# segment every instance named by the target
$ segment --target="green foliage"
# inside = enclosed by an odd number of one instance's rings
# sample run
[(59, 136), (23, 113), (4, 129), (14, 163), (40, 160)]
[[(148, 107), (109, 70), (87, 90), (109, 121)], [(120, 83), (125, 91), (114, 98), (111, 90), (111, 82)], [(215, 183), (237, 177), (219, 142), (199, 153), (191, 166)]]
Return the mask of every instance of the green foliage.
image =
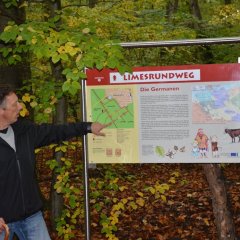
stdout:
[(17, 7), (19, 2), (19, 0), (3, 0), (3, 2), (7, 9), (8, 8), (13, 7)]
[[(75, 237), (74, 231), (78, 222), (80, 218), (83, 218), (83, 210), (81, 207), (83, 204), (83, 198), (79, 186), (72, 182), (70, 175), (75, 174), (79, 172), (79, 165), (73, 165), (73, 159), (62, 157), (61, 160), (61, 164), (54, 159), (47, 161), (47, 165), (57, 174), (57, 180), (55, 183), (54, 187), (56, 190), (56, 192), (63, 195), (65, 209), (62, 212), (61, 216), (57, 219), (56, 219), (58, 235), (63, 237), (64, 240), (71, 239)], [(63, 142), (63, 145), (52, 145), (51, 147), (57, 152), (62, 152), (64, 153), (70, 150), (76, 149), (76, 147), (80, 147), (79, 142)]]
[[(79, 80), (87, 77), (84, 72), (86, 67), (89, 68), (96, 68), (100, 70), (105, 67), (115, 68), (119, 68), (122, 73), (126, 69), (126, 65), (123, 64), (124, 61), (120, 46), (112, 42), (98, 37), (91, 29), (91, 25), (79, 27), (78, 31), (70, 31), (63, 28), (62, 30), (58, 31), (56, 30), (56, 19), (49, 19), (49, 21), (39, 23), (39, 21), (30, 21), (20, 25), (9, 23), (9, 24), (0, 35), (0, 40), (6, 44), (0, 51), (9, 64), (15, 64), (22, 61), (21, 55), (27, 53), (38, 62), (54, 64), (61, 63), (64, 69), (62, 73), (65, 80), (62, 83), (62, 91), (74, 95), (79, 91), (80, 87)], [(34, 84), (34, 77), (31, 82)], [(47, 76), (50, 76), (50, 71)], [(47, 79), (49, 83), (49, 77)], [(46, 90), (44, 89), (42, 93)]]

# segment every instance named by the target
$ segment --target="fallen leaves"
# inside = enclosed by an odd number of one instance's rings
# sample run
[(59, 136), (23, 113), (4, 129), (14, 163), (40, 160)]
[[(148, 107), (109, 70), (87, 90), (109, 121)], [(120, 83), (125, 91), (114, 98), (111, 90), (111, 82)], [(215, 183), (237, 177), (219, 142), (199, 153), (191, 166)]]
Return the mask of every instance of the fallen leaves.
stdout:
[[(199, 240), (217, 240), (214, 218), (211, 202), (211, 195), (203, 173), (199, 165), (184, 166), (175, 164), (141, 165), (127, 165), (115, 166), (119, 175), (117, 183), (119, 187), (115, 190), (110, 188), (101, 193), (95, 200), (91, 207), (91, 213), (92, 239), (96, 240), (100, 239), (103, 240), (107, 239), (101, 232), (101, 226), (99, 225), (100, 213), (103, 212), (110, 214), (111, 210), (114, 210), (110, 219), (117, 227), (118, 230), (113, 234), (120, 240), (186, 240), (190, 239)], [(233, 214), (235, 220), (236, 232), (240, 235), (240, 205), (239, 201), (240, 191), (238, 184), (240, 180), (240, 167), (230, 165), (224, 170), (231, 183), (228, 185), (229, 195), (232, 202)], [(155, 194), (161, 190), (159, 186), (164, 183), (169, 183), (169, 188), (163, 193), (166, 197), (166, 201), (161, 198), (156, 199)], [(84, 240), (84, 229), (76, 229), (77, 240)], [(104, 189), (104, 183), (99, 188), (98, 183), (107, 181), (100, 177), (93, 178), (96, 182), (95, 186), (102, 190)], [(101, 209), (99, 213), (93, 206), (102, 201)], [(97, 171), (101, 171), (100, 176), (104, 176), (104, 170), (99, 167)], [(180, 173), (180, 176), (170, 175), (174, 172)], [(168, 182), (171, 177), (175, 177), (175, 181)], [(42, 188), (44, 192), (47, 191), (45, 184)], [(53, 240), (59, 239), (53, 236)], [(83, 218), (80, 222), (84, 222)], [(184, 185), (182, 183), (184, 178)]]

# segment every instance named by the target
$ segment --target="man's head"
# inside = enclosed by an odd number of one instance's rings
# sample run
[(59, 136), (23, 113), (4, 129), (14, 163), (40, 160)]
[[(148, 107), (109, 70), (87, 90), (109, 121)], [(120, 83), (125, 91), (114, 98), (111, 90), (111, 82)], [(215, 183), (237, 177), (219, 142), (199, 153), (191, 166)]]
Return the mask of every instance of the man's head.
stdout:
[(22, 108), (21, 104), (18, 102), (18, 98), (14, 91), (10, 87), (6, 86), (1, 86), (0, 89), (0, 127), (7, 127), (11, 124), (17, 121), (17, 119)]

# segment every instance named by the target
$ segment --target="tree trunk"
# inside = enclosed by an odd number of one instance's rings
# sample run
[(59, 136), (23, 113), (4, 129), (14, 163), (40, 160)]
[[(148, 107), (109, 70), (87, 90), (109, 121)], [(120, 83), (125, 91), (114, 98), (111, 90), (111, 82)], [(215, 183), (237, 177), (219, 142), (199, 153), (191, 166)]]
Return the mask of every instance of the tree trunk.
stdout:
[(178, 4), (179, 4), (178, 0), (170, 0), (167, 2), (166, 11), (166, 16), (169, 21), (171, 17), (176, 11), (177, 13), (178, 8)]
[(201, 20), (202, 18), (201, 12), (200, 9), (198, 2), (198, 0), (190, 0), (190, 10), (193, 16), (194, 16), (198, 19)]
[[(55, 191), (54, 187), (53, 187), (56, 181), (57, 175), (56, 173), (53, 173), (52, 177), (51, 198), (51, 222), (54, 229), (55, 231), (56, 227), (56, 224), (55, 219), (59, 217), (60, 217), (61, 214), (63, 209), (63, 196)], [(56, 114), (54, 119), (54, 123), (57, 124), (63, 124), (67, 122), (67, 107), (66, 100), (64, 97), (58, 101), (56, 108)], [(53, 76), (57, 83), (58, 82), (64, 82), (65, 80), (62, 74), (62, 70), (63, 70), (61, 63), (53, 64), (51, 61), (51, 67)], [(46, 1), (47, 6), (50, 14), (50, 17), (54, 17), (57, 10), (61, 10), (61, 1), (59, 0), (55, 0), (57, 1)], [(56, 152), (55, 157), (56, 161), (61, 165), (61, 158), (65, 155), (61, 152)], [(60, 26), (61, 24), (61, 20), (59, 20), (58, 25)]]
[(89, 0), (89, 8), (94, 8), (97, 2), (97, 0)]
[[(63, 209), (63, 197), (62, 195), (57, 193), (54, 188), (54, 185), (56, 181), (57, 175), (54, 171), (52, 176), (51, 197), (51, 222), (54, 229), (56, 229), (56, 225), (55, 220), (56, 218), (60, 217), (61, 213)], [(58, 102), (56, 108), (56, 114), (54, 119), (54, 123), (57, 124), (63, 124), (67, 122), (67, 107), (66, 100), (63, 96)], [(53, 75), (57, 82), (58, 81), (63, 81), (63, 77), (61, 73), (62, 72), (62, 68), (61, 64), (53, 65), (52, 63), (52, 69)], [(56, 160), (61, 166), (61, 158), (65, 156), (64, 155), (63, 152), (58, 152), (54, 155)]]
[(233, 221), (232, 216), (229, 210), (228, 206), (228, 202), (226, 190), (225, 186), (222, 172), (220, 166), (217, 164), (202, 164), (209, 186), (210, 190), (212, 194), (212, 203), (216, 226), (217, 228), (218, 240), (236, 240), (235, 230)]
[[(51, 223), (55, 231), (56, 227), (56, 224), (55, 219), (59, 217), (61, 215), (63, 207), (63, 199), (62, 195), (57, 193), (54, 188), (54, 185), (56, 181), (56, 179), (58, 175), (57, 174), (53, 172), (52, 176), (51, 193)], [(66, 123), (66, 118), (67, 106), (65, 98), (63, 98), (59, 100), (56, 107), (56, 114), (54, 122), (56, 124), (61, 124)], [(64, 155), (62, 152), (58, 152), (56, 153), (55, 154), (55, 158), (57, 162), (61, 165), (61, 158), (65, 156)]]
[(225, 0), (224, 3), (225, 1), (225, 5), (233, 3), (232, 2), (232, 0)]

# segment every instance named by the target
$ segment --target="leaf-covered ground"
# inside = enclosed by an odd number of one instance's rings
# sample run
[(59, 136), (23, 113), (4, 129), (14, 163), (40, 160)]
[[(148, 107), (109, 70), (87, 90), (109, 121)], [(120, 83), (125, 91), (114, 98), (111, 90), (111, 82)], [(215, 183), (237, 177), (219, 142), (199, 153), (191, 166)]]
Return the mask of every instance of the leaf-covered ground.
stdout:
[[(114, 236), (121, 240), (213, 240), (217, 240), (216, 231), (212, 209), (211, 200), (211, 195), (201, 165), (195, 164), (127, 164), (123, 165), (115, 165), (99, 166), (95, 169), (90, 169), (90, 183), (94, 182), (98, 183), (107, 182), (108, 186), (112, 184), (110, 188), (102, 188), (101, 191), (91, 185), (91, 192), (97, 191), (99, 195), (95, 198), (91, 194), (91, 239), (95, 240), (108, 239), (105, 234), (101, 233), (103, 226), (99, 223), (102, 213), (109, 217), (117, 216), (112, 213), (118, 212), (117, 219), (114, 223), (118, 231), (113, 231)], [(240, 171), (240, 167), (236, 164), (230, 164), (223, 167), (223, 171), (229, 198), (237, 235), (240, 236)], [(78, 240), (84, 239), (84, 219), (82, 219), (75, 233)], [(49, 184), (44, 181), (39, 184), (45, 196), (49, 193)], [(50, 229), (49, 214), (46, 210), (46, 218)], [(52, 239), (59, 239), (56, 234), (52, 233)], [(96, 206), (100, 206), (101, 210), (98, 212)], [(164, 186), (169, 186), (166, 188), (161, 188)]]

